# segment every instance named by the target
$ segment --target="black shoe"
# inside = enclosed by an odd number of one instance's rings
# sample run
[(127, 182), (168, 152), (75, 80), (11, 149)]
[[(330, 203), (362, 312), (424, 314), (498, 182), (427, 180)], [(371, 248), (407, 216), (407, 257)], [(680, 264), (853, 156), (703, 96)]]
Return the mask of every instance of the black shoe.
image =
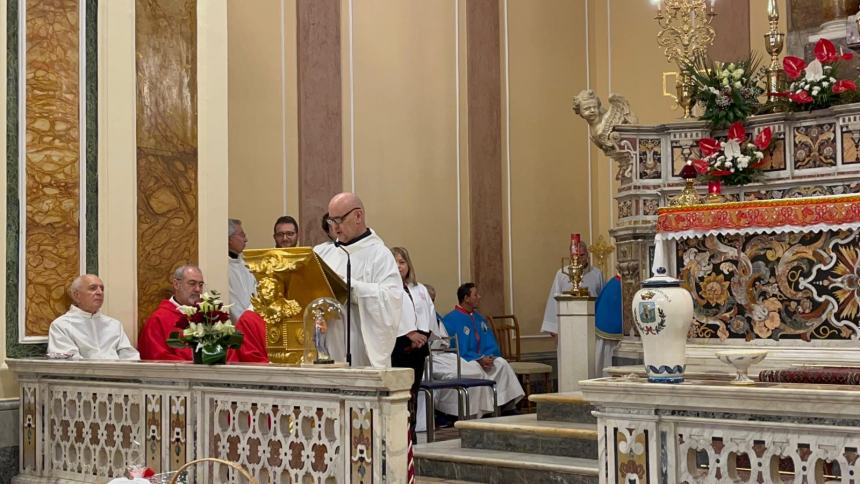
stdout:
[(504, 410), (501, 411), (501, 416), (506, 416), (519, 415), (522, 413), (515, 407), (510, 409)]
[(435, 418), (436, 428), (450, 428), (454, 426), (454, 424), (457, 420), (457, 418), (440, 412), (436, 412)]

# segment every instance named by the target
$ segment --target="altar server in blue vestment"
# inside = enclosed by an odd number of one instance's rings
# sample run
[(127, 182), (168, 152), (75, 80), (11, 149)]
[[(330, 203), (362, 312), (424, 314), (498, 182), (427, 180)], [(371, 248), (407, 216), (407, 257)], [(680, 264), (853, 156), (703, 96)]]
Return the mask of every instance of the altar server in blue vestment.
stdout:
[(604, 372), (604, 368), (612, 366), (612, 357), (615, 349), (622, 336), (622, 291), (620, 274), (607, 281), (607, 282), (597, 299), (595, 305), (595, 319), (597, 342), (595, 353), (596, 377), (607, 376)]
[(465, 361), (478, 363), (488, 379), (497, 381), (498, 402), (504, 410), (511, 409), (523, 397), (524, 392), (508, 362), (502, 356), (490, 323), (477, 311), (480, 299), (480, 295), (474, 283), (466, 283), (459, 287), (457, 293), (459, 304), (443, 318), (443, 323), (448, 334), (452, 335), (457, 334), (460, 348), (460, 357)]

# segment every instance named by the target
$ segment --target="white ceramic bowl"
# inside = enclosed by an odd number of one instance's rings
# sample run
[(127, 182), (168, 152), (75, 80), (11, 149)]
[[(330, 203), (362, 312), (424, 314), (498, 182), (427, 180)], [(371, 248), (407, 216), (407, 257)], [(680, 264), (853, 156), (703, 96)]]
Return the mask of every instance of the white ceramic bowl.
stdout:
[(720, 351), (715, 353), (716, 357), (722, 362), (734, 366), (737, 371), (737, 378), (732, 382), (738, 384), (750, 384), (755, 382), (747, 376), (748, 368), (752, 365), (761, 362), (767, 355), (768, 351), (755, 349), (745, 350), (732, 350)]

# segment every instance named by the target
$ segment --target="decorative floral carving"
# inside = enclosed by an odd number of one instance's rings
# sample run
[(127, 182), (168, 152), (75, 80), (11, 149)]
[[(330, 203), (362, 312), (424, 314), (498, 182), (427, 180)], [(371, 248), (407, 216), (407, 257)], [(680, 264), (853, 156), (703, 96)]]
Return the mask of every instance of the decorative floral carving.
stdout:
[(728, 298), (728, 290), (729, 282), (724, 280), (724, 274), (710, 274), (705, 277), (701, 284), (701, 294), (711, 305), (720, 305), (724, 304)]

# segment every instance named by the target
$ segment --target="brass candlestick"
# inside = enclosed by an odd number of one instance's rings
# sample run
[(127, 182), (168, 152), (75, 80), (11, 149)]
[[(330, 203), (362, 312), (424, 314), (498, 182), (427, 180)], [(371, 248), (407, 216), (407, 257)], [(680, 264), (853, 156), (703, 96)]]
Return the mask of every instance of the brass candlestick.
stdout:
[(588, 289), (582, 286), (582, 279), (586, 265), (586, 254), (572, 254), (566, 270), (563, 267), (562, 272), (569, 277), (572, 288), (564, 293), (577, 297), (590, 297), (590, 293)]
[(714, 10), (714, 0), (664, 0), (657, 3), (658, 12), (655, 18), (660, 28), (657, 37), (658, 46), (664, 49), (664, 54), (669, 62), (677, 62), (680, 73), (676, 82), (677, 102), (684, 111), (684, 118), (690, 118), (692, 113), (694, 82), (684, 67), (692, 63), (696, 56), (705, 54), (708, 47), (712, 45), (715, 37), (715, 30), (710, 25), (716, 14)]
[(766, 69), (766, 78), (768, 97), (768, 101), (772, 103), (779, 99), (775, 94), (784, 90), (785, 82), (785, 76), (782, 68), (778, 60), (784, 45), (785, 34), (778, 31), (779, 14), (778, 9), (777, 0), (768, 0), (767, 8), (769, 24), (769, 31), (764, 36), (766, 50), (771, 57), (771, 61), (769, 65)]

